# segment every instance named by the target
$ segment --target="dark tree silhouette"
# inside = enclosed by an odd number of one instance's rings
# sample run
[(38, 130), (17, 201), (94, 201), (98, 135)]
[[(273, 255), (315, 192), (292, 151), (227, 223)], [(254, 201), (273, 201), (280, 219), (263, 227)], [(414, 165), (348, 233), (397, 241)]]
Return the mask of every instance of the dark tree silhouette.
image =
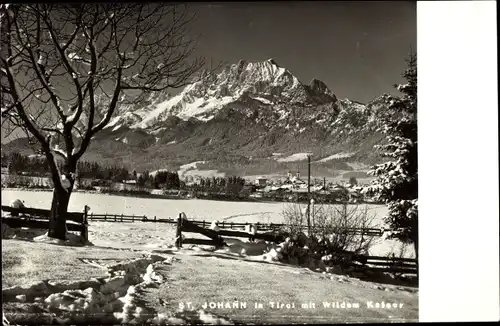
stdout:
[[(84, 154), (95, 135), (108, 125), (118, 106), (142, 100), (152, 92), (185, 86), (204, 64), (202, 59), (190, 60), (195, 44), (188, 36), (188, 27), (194, 17), (188, 14), (187, 6), (169, 3), (121, 4), (40, 4), (0, 5), (1, 39), (1, 104), (2, 124), (7, 123), (21, 129), (39, 145), (41, 153), (46, 156), (54, 186), (49, 232), (49, 236), (60, 239), (66, 239), (65, 218), (70, 197), (74, 186), (77, 164)], [(61, 159), (61, 167), (56, 162), (56, 155)]]
[(391, 236), (405, 242), (414, 243), (416, 255), (418, 259), (418, 171), (417, 148), (417, 59), (415, 53), (411, 53), (407, 61), (408, 67), (402, 75), (408, 83), (394, 86), (402, 93), (401, 97), (389, 97), (388, 102), (388, 109), (383, 120), (383, 131), (386, 136), (387, 144), (379, 147), (383, 156), (390, 157), (390, 161), (373, 167), (371, 174), (377, 176), (373, 186), (368, 188), (369, 193), (376, 194), (379, 199), (385, 201), (389, 209), (389, 214), (386, 219), (387, 224), (394, 230)]

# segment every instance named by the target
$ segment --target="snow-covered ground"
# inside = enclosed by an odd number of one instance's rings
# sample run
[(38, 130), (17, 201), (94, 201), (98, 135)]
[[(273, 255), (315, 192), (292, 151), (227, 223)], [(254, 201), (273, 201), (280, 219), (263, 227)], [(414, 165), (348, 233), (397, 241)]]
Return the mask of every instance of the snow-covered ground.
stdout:
[(307, 159), (308, 155), (310, 155), (313, 153), (296, 153), (286, 157), (281, 157), (276, 160), (279, 162), (293, 162), (305, 160)]
[(209, 113), (235, 100), (235, 98), (230, 96), (222, 97), (221, 99), (213, 98), (206, 100), (203, 98), (197, 98), (191, 102), (186, 101), (186, 95), (191, 89), (191, 88), (196, 86), (196, 83), (186, 87), (181, 93), (157, 105), (153, 110), (149, 109), (143, 109), (135, 112), (141, 116), (142, 116), (142, 120), (131, 127), (134, 128), (147, 128), (157, 121), (158, 118), (168, 112), (168, 115), (176, 115), (177, 111), (179, 111), (177, 116), (184, 120), (187, 120), (192, 117), (195, 117), (200, 120), (207, 121), (214, 117), (209, 115)]
[(198, 165), (199, 164), (203, 164), (207, 162), (205, 161), (196, 161), (194, 162), (188, 163), (180, 166), (179, 170), (178, 171), (179, 177), (184, 177), (185, 173), (190, 170), (196, 170)]
[(349, 162), (345, 164), (349, 165), (353, 170), (366, 170), (370, 169), (370, 166), (366, 164), (358, 162)]
[(208, 162), (205, 161), (197, 161), (182, 165), (181, 165), (178, 171), (179, 177), (182, 181), (183, 180), (188, 176), (196, 176), (205, 178), (210, 177), (225, 177), (225, 173), (220, 172), (217, 170), (199, 170), (198, 168), (198, 164), (203, 164)]
[[(139, 198), (101, 194), (79, 193), (72, 193), (69, 205), (69, 211), (82, 211), (84, 205), (89, 205), (93, 214), (119, 214), (144, 216), (162, 218), (175, 218), (183, 211), (189, 219), (212, 221), (213, 220), (229, 220), (235, 222), (282, 223), (283, 219), (282, 212), (291, 203), (278, 202), (274, 203), (240, 202), (193, 199), (188, 200)], [(2, 190), (2, 205), (9, 205), (11, 201), (19, 198), (25, 201), (25, 206), (46, 209), (50, 208), (53, 192), (13, 190)], [(381, 217), (388, 213), (385, 205), (367, 205), (368, 209), (376, 216), (376, 224), (381, 223)]]
[[(105, 213), (133, 215), (163, 218), (175, 218), (183, 211), (189, 219), (212, 221), (214, 220), (238, 222), (283, 223), (282, 212), (290, 203), (263, 203), (218, 201), (193, 199), (189, 200), (180, 200), (124, 197), (99, 194), (73, 193), (71, 197), (69, 211), (81, 211), (85, 205), (89, 205), (92, 213), (99, 214)], [(103, 222), (91, 222), (89, 233), (89, 241), (94, 242), (93, 234), (99, 235), (99, 241), (109, 241), (108, 245), (138, 246), (142, 248), (160, 248), (165, 245), (172, 244), (175, 237), (175, 228), (171, 225), (156, 223), (125, 223)], [(27, 207), (49, 209), (52, 198), (52, 192), (37, 192), (10, 190), (2, 190), (2, 205), (8, 205), (13, 200), (19, 198), (25, 201)], [(373, 255), (384, 255), (390, 252), (399, 253), (401, 244), (396, 241), (382, 240), (378, 238), (372, 250)], [(375, 216), (374, 223), (379, 228), (382, 224), (382, 218), (388, 212), (385, 205), (367, 205), (369, 212)], [(413, 248), (409, 248), (409, 256), (413, 256)]]
[(353, 156), (356, 153), (337, 153), (332, 155), (331, 155), (322, 159), (316, 162), (326, 162), (331, 160), (348, 158)]
[[(98, 246), (120, 248), (126, 249), (161, 250), (167, 249), (175, 243), (176, 231), (175, 224), (170, 224), (142, 222), (129, 223), (101, 222), (91, 222), (89, 230), (89, 241)], [(404, 257), (415, 258), (413, 246), (405, 246), (398, 241), (394, 240), (385, 240), (379, 237), (375, 237), (373, 245), (370, 251), (370, 255), (383, 256), (393, 253), (398, 257), (401, 253)], [(201, 235), (190, 233), (184, 233), (185, 238), (199, 238)], [(240, 216), (244, 219), (250, 216)], [(238, 243), (242, 241), (237, 240)]]

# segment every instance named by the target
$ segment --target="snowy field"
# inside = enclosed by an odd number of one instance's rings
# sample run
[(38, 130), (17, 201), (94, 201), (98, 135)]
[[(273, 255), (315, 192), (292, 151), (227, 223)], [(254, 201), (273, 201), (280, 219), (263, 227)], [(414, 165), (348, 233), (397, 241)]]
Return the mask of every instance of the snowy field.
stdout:
[[(89, 229), (89, 241), (98, 246), (125, 249), (148, 250), (159, 250), (166, 249), (175, 243), (176, 228), (174, 224), (152, 223), (135, 222), (133, 223), (97, 222), (91, 222)], [(373, 245), (370, 250), (370, 255), (383, 256), (393, 253), (397, 256), (401, 256), (409, 258), (415, 258), (413, 246), (405, 246), (398, 241), (392, 240), (384, 240), (379, 237), (375, 237)], [(188, 233), (183, 233), (184, 237), (189, 238), (205, 238), (198, 234)]]
[(338, 154), (334, 154), (319, 160), (315, 162), (327, 162), (331, 160), (343, 159), (351, 157), (356, 153), (336, 153)]
[[(212, 221), (212, 220), (242, 222), (283, 223), (282, 211), (290, 203), (259, 203), (201, 200), (196, 199), (188, 200), (179, 200), (138, 198), (96, 194), (74, 193), (71, 197), (69, 211), (81, 211), (85, 205), (90, 205), (92, 213), (99, 214), (108, 213), (112, 214), (141, 215), (160, 218), (176, 218), (180, 212), (185, 212), (189, 219)], [(140, 222), (132, 223), (91, 222), (88, 239), (92, 242), (97, 241), (96, 245), (114, 247), (152, 249), (162, 248), (173, 243), (175, 236), (175, 229), (173, 225), (169, 225), (157, 223), (144, 223)], [(52, 192), (37, 192), (13, 190), (2, 190), (2, 205), (9, 205), (12, 200), (19, 198), (23, 200), (28, 207), (49, 209), (52, 198)], [(390, 241), (377, 238), (376, 242), (371, 251), (372, 255), (400, 254), (402, 244), (396, 241)], [(375, 225), (382, 226), (382, 218), (388, 212), (385, 205), (368, 205), (369, 212), (375, 216)], [(414, 257), (413, 246), (406, 249), (405, 257)]]
[[(82, 211), (85, 204), (89, 205), (93, 214), (117, 214), (136, 215), (161, 218), (177, 218), (179, 213), (184, 212), (189, 219), (212, 221), (212, 220), (240, 222), (283, 223), (282, 210), (291, 204), (281, 202), (273, 203), (239, 202), (206, 200), (196, 199), (182, 200), (147, 198), (139, 198), (101, 194), (78, 193), (72, 193), (69, 205), (69, 211)], [(52, 192), (44, 191), (2, 190), (2, 205), (9, 205), (12, 200), (17, 199), (24, 200), (27, 207), (49, 209), (51, 204)], [(381, 225), (382, 217), (388, 212), (385, 205), (367, 205), (370, 213), (375, 214), (375, 224)]]
[(287, 157), (283, 157), (275, 159), (279, 162), (295, 162), (300, 161), (307, 160), (307, 157), (313, 153), (296, 153)]

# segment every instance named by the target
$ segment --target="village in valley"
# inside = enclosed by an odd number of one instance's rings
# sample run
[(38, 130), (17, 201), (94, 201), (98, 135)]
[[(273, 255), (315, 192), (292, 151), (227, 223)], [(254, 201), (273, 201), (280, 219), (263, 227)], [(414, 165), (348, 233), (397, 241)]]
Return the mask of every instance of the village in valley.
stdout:
[[(366, 183), (362, 183), (352, 176), (348, 179), (330, 178), (324, 177), (320, 178), (307, 176), (302, 177), (300, 172), (289, 171), (286, 175), (252, 176), (241, 178), (240, 186), (235, 190), (224, 187), (220, 190), (202, 187), (207, 182), (204, 180), (227, 180), (231, 177), (205, 177), (197, 175), (190, 175), (179, 181), (177, 186), (167, 183), (156, 183), (156, 187), (148, 186), (138, 183), (138, 179), (144, 174), (139, 173), (130, 179), (119, 182), (104, 179), (78, 178), (74, 187), (75, 191), (122, 194), (149, 194), (158, 198), (196, 198), (200, 196), (206, 196), (212, 192), (222, 195), (228, 195), (227, 199), (250, 200), (267, 199), (277, 201), (300, 201), (304, 195), (312, 194), (320, 202), (333, 202), (346, 200), (351, 203), (374, 203), (373, 199), (366, 195), (363, 191), (369, 184), (370, 179), (361, 179)], [(14, 173), (9, 173), (9, 167), (7, 163), (2, 168), (2, 188), (43, 189), (50, 188), (50, 178), (46, 176), (33, 176), (29, 171)], [(149, 174), (154, 178), (157, 173), (156, 171)], [(168, 171), (162, 170), (160, 174)]]
[(342, 196), (347, 196), (349, 202), (356, 203), (364, 199), (363, 190), (366, 185), (358, 183), (357, 179), (353, 177), (348, 180), (343, 180), (339, 183), (327, 182), (325, 177), (321, 179), (317, 178), (313, 178), (309, 184), (307, 180), (303, 180), (299, 172), (294, 173), (290, 171), (286, 177), (267, 178), (262, 176), (256, 178), (255, 182), (256, 188), (256, 193), (250, 195), (251, 198), (257, 198), (265, 196), (264, 194), (289, 194), (288, 198), (290, 201), (294, 199), (293, 194), (306, 194), (310, 192), (320, 197), (325, 197), (330, 196), (333, 198), (342, 198)]
[[(412, 2), (338, 3), (334, 2), (182, 4), (154, 3), (0, 4), (0, 24), (7, 37), (0, 39), (2, 142), (1, 154), (2, 312), (4, 325), (149, 324), (153, 325), (355, 323), (390, 321), (419, 321), (419, 261), (417, 127), (417, 55), (410, 45), (416, 41), (416, 7)], [(394, 40), (380, 47), (380, 40)]]

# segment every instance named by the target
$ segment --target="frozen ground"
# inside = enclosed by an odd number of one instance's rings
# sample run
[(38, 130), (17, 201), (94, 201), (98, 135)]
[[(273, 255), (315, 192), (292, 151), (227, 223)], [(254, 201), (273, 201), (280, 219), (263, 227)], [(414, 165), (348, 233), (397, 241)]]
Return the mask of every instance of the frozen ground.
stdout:
[[(107, 247), (123, 248), (147, 250), (160, 250), (174, 244), (176, 233), (176, 228), (175, 224), (170, 224), (143, 222), (126, 223), (112, 222), (91, 222), (89, 229), (89, 240), (96, 245)], [(408, 258), (415, 258), (413, 246), (405, 246), (398, 241), (392, 240), (383, 240), (377, 236), (370, 251), (370, 255), (383, 256), (393, 253), (397, 256), (401, 255)], [(198, 234), (182, 232), (185, 238), (206, 238)]]
[[(108, 313), (125, 323), (134, 320), (159, 324), (227, 324), (233, 321), (256, 323), (321, 323), (344, 322), (416, 321), (418, 317), (418, 289), (397, 285), (385, 281), (369, 282), (319, 268), (291, 266), (270, 260), (270, 254), (252, 253), (251, 248), (261, 245), (233, 240), (228, 248), (215, 251), (185, 244), (182, 250), (173, 249), (175, 238), (175, 224), (144, 222), (125, 223), (115, 222), (91, 222), (89, 228), (89, 241), (91, 245), (72, 247), (46, 242), (45, 230), (28, 230), (34, 242), (19, 238), (2, 240), (2, 291), (4, 312), (13, 323), (22, 324), (23, 317), (38, 318), (38, 324), (53, 324), (53, 316), (73, 316), (78, 311), (94, 316), (95, 312)], [(346, 303), (359, 305), (353, 309), (331, 308), (332, 304), (345, 305)], [(286, 304), (293, 304), (293, 308), (275, 309), (276, 301)], [(375, 308), (374, 304), (394, 304), (400, 308)], [(183, 233), (184, 237), (201, 237), (196, 234)], [(125, 274), (109, 274), (110, 268)], [(380, 248), (389, 249), (388, 242), (384, 242)], [(241, 255), (241, 248), (247, 249), (247, 255)], [(180, 304), (191, 303), (192, 310)], [(263, 308), (256, 308), (255, 303), (261, 303)], [(151, 259), (169, 261), (155, 263)], [(19, 233), (29, 237), (27, 230)]]
[[(158, 250), (154, 253), (140, 250), (123, 250), (98, 246), (82, 247), (71, 247), (17, 240), (4, 240), (2, 242), (2, 280), (7, 281), (2, 290), (4, 313), (12, 323), (19, 324), (27, 318), (33, 323), (45, 324), (62, 323), (70, 316), (91, 323), (97, 321), (81, 318), (92, 318), (99, 312), (99, 319), (115, 317), (124, 322), (148, 322), (156, 324), (230, 324), (234, 321), (246, 323), (300, 323), (313, 320), (313, 323), (349, 322), (416, 321), (418, 317), (418, 290), (411, 287), (364, 281), (343, 275), (313, 271), (306, 268), (240, 257), (222, 252), (210, 252), (197, 247), (179, 251), (172, 249)], [(383, 303), (399, 307), (383, 309), (374, 305)], [(294, 307), (276, 309), (277, 301)], [(346, 303), (357, 304), (357, 308), (345, 309)], [(262, 304), (262, 308), (256, 308), (255, 303)], [(100, 237), (94, 234), (94, 242)], [(338, 304), (345, 308), (332, 307)]]
[[(212, 220), (240, 222), (283, 223), (282, 211), (289, 203), (262, 203), (234, 202), (203, 200), (179, 200), (139, 198), (115, 196), (96, 194), (73, 193), (70, 202), (70, 211), (81, 211), (85, 204), (90, 205), (92, 213), (99, 214), (107, 213), (118, 214), (134, 215), (162, 218), (176, 218), (180, 212), (185, 212), (188, 219), (212, 221)], [(160, 248), (165, 245), (172, 244), (175, 237), (175, 229), (173, 225), (158, 223), (144, 223), (140, 222), (132, 223), (98, 222), (93, 221), (90, 225), (89, 234), (89, 241), (95, 241), (104, 246), (127, 247), (138, 247), (146, 249)], [(49, 209), (52, 197), (52, 192), (38, 192), (7, 190), (2, 190), (2, 205), (9, 205), (12, 200), (18, 198), (23, 199), (28, 207), (32, 207)], [(397, 241), (390, 241), (376, 238), (375, 243), (370, 253), (374, 255), (385, 255), (391, 253), (400, 254), (403, 246)], [(385, 205), (368, 205), (369, 212), (375, 216), (374, 223), (377, 227), (382, 225), (382, 217), (388, 212)], [(403, 256), (414, 257), (413, 247), (407, 247)]]
[[(82, 211), (84, 205), (89, 205), (94, 214), (122, 214), (164, 218), (176, 218), (180, 212), (184, 212), (191, 219), (212, 221), (213, 220), (229, 220), (236, 222), (283, 223), (282, 211), (290, 203), (266, 203), (219, 201), (194, 199), (186, 200), (139, 198), (99, 194), (73, 193), (70, 200), (69, 211)], [(52, 192), (36, 192), (17, 190), (2, 190), (2, 205), (9, 205), (11, 201), (18, 198), (25, 201), (26, 206), (40, 208), (49, 209), (52, 198)], [(375, 215), (376, 224), (381, 224), (381, 218), (388, 212), (385, 205), (368, 205), (368, 209)]]

